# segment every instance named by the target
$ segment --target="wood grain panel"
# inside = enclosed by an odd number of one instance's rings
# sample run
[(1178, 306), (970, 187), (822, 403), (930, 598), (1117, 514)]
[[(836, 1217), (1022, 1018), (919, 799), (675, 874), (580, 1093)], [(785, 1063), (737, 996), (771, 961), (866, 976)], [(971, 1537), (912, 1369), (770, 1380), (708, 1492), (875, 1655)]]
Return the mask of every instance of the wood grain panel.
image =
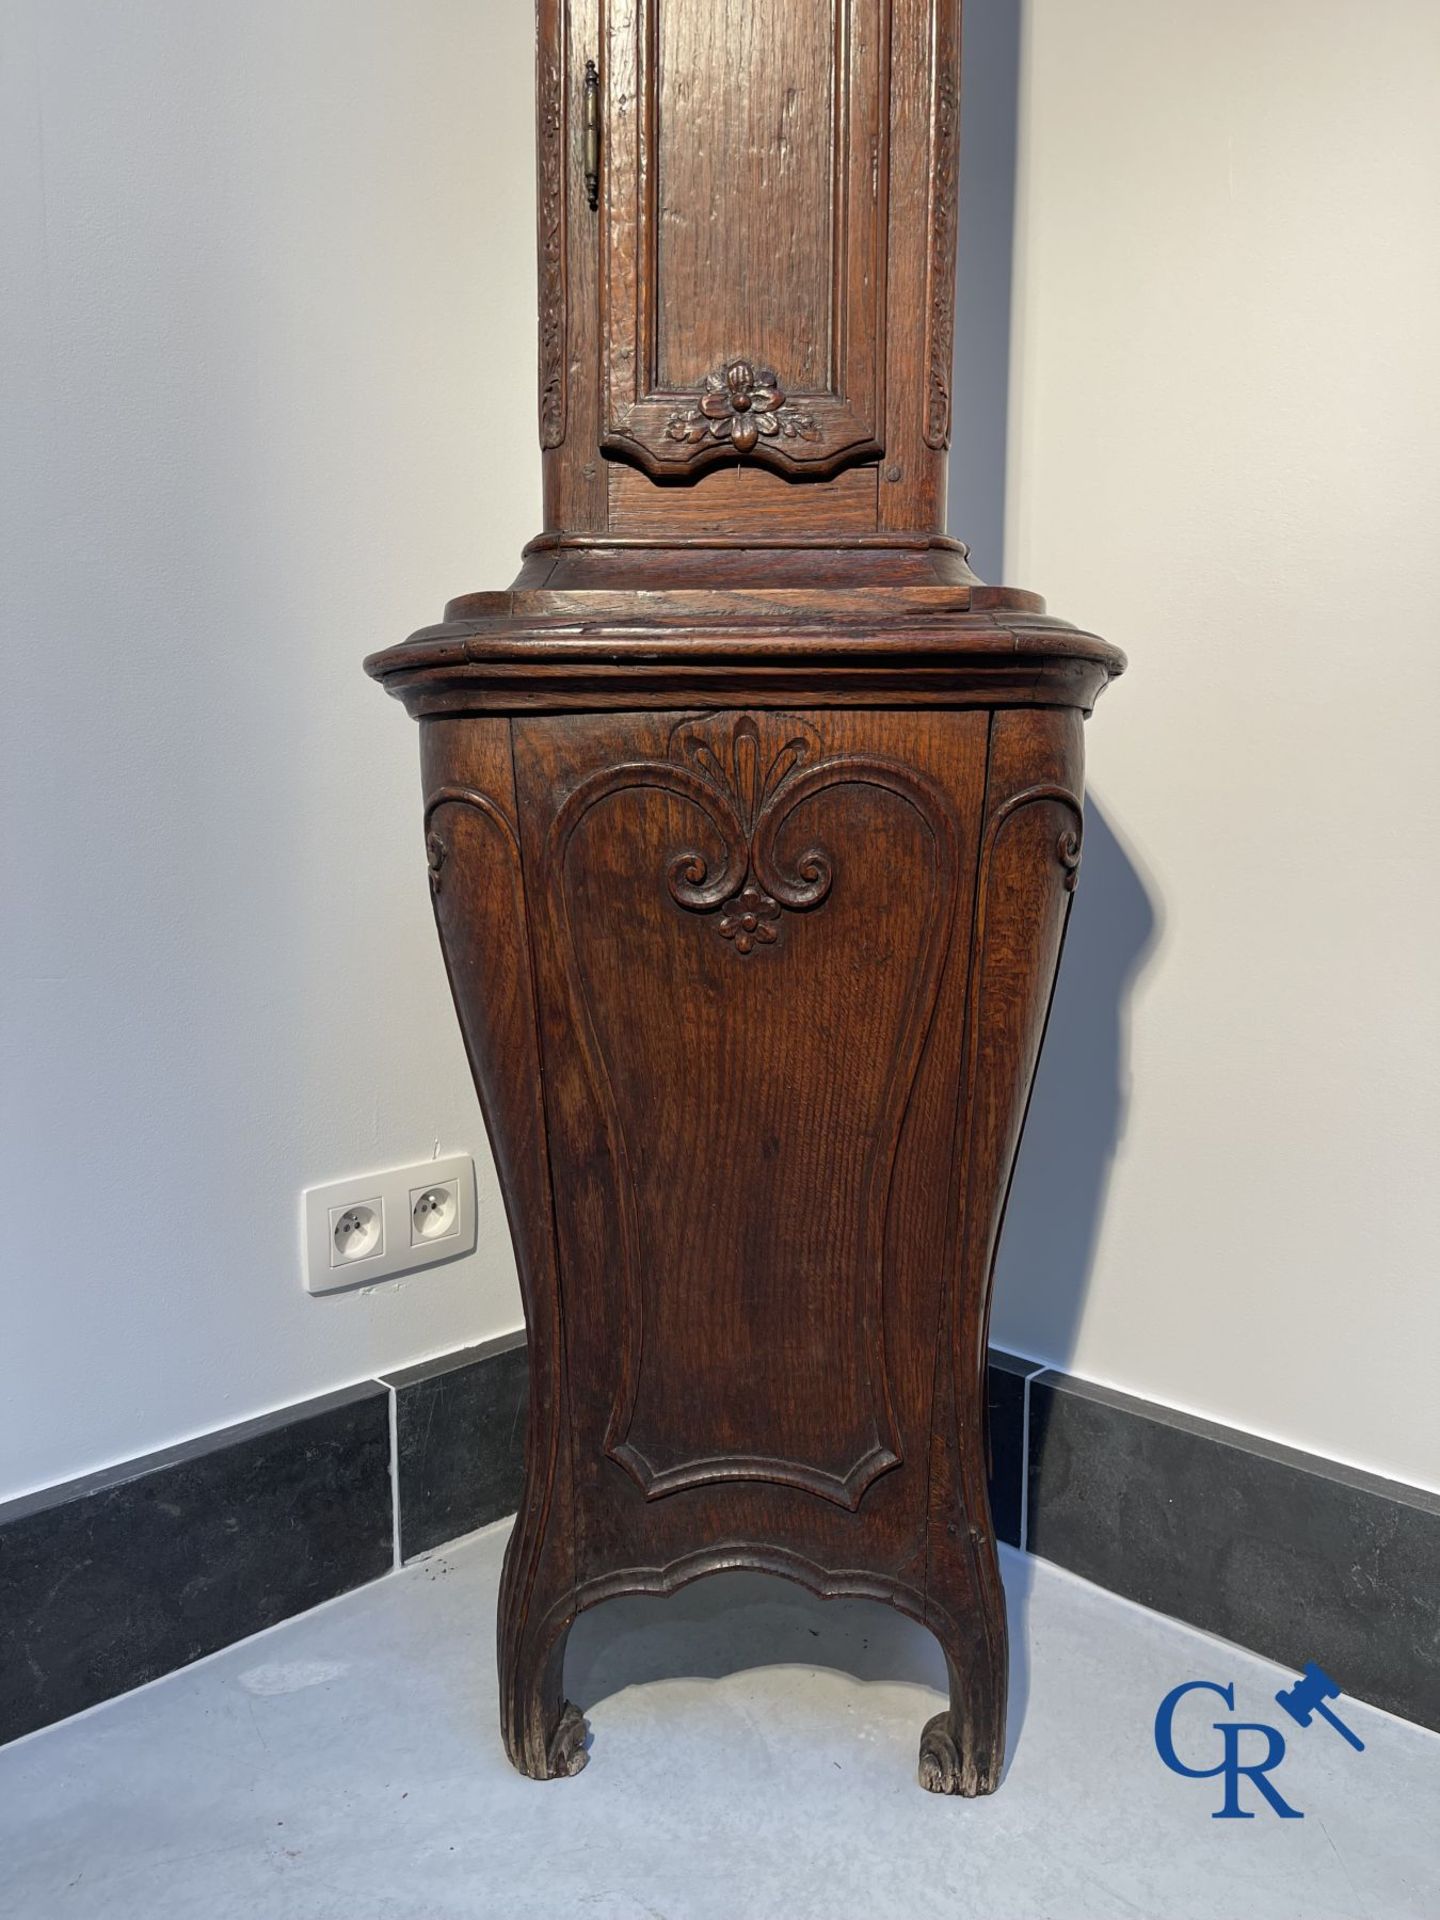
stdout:
[(545, 524), (579, 530), (604, 530), (606, 509), (605, 464), (600, 455), (599, 217), (589, 209), (584, 188), (580, 112), (585, 64), (600, 43), (600, 0), (537, 0), (537, 232), (539, 279), (540, 412)]
[(945, 523), (946, 457), (955, 264), (958, 113), (959, 0), (896, 0), (893, 11), (890, 168), (885, 463), (878, 501), (880, 526), (898, 530)]
[(507, 1209), (531, 1346), (524, 1498), (506, 1550), (499, 1606), (501, 1721), (507, 1752), (523, 1771), (553, 1770), (564, 1717), (561, 1678), (564, 1631), (573, 1615), (574, 1553), (571, 1452), (549, 1154), (540, 1078), (531, 942), (514, 793), (510, 729), (506, 720), (428, 721), (422, 730), (426, 844), (436, 920), (448, 974)]
[(795, 390), (831, 387), (836, 39), (847, 0), (788, 0), (785, 8), (765, 11), (748, 0), (714, 0), (702, 9), (684, 0), (655, 0), (657, 52), (656, 248), (657, 298), (656, 376), (660, 387), (694, 390), (712, 368), (743, 357), (777, 369)]
[[(616, 1385), (605, 1445), (651, 1496), (716, 1480), (757, 1478), (798, 1486), (854, 1508), (872, 1478), (900, 1460), (881, 1332), (889, 1195), (905, 1116), (933, 1018), (955, 908), (959, 829), (944, 792), (902, 762), (863, 752), (827, 753), (815, 728), (797, 716), (743, 713), (676, 722), (663, 756), (617, 757), (618, 741), (597, 737), (602, 763), (572, 789), (547, 836), (543, 880), (564, 989), (567, 1044), (578, 1047), (606, 1133), (618, 1200), (615, 1253), (623, 1299)], [(608, 989), (620, 966), (635, 987), (622, 1003)], [(726, 1013), (697, 1027), (690, 1013), (698, 1003)]]
[(789, 531), (808, 532), (821, 522), (835, 534), (870, 532), (875, 524), (876, 473), (874, 467), (850, 468), (825, 486), (823, 493), (815, 486), (800, 485), (772, 471), (738, 462), (710, 469), (692, 484), (667, 486), (658, 496), (654, 482), (634, 468), (614, 462), (609, 466), (610, 532), (617, 535), (654, 529), (658, 500), (668, 531), (673, 537), (735, 535), (777, 538)]
[[(740, 457), (790, 475), (825, 476), (883, 451), (886, 204), (888, 169), (887, 83), (891, 0), (795, 0), (783, 6), (722, 0), (700, 9), (687, 0), (615, 0), (607, 19), (604, 89), (607, 148), (601, 228), (606, 450), (660, 479)], [(726, 45), (745, 52), (727, 62)]]
[(927, 1728), (921, 1756), (943, 1790), (976, 1793), (993, 1789), (1002, 1767), (1008, 1672), (1005, 1608), (986, 1485), (985, 1367), (995, 1254), (1080, 862), (1082, 830), (1080, 714), (1073, 711), (1001, 712), (993, 716), (984, 827), (980, 838), (965, 1056), (957, 1136), (953, 1249), (942, 1335), (937, 1348), (926, 1585), (927, 1619), (945, 1644), (951, 1661), (951, 1705)]

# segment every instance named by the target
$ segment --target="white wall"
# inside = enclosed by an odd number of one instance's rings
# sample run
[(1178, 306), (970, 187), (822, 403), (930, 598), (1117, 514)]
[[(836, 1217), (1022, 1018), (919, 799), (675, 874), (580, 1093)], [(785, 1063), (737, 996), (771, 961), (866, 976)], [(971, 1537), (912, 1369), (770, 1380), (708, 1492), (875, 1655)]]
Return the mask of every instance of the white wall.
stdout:
[[(417, 729), (360, 671), (363, 654), (438, 616), (447, 594), (509, 580), (540, 517), (534, 386), (532, 12), (526, 0), (3, 0), (0, 112), (0, 426), (6, 665), (0, 707), (5, 845), (0, 1498), (519, 1324), (509, 1243), (431, 927), (420, 826)], [(428, 1156), (437, 1143), (481, 1162), (480, 1250), (470, 1259), (367, 1294), (306, 1296), (298, 1265), (298, 1193), (308, 1183)]]
[(1006, 573), (1128, 649), (1133, 669), (1101, 702), (1090, 733), (1093, 844), (998, 1284), (996, 1335), (1095, 1379), (1440, 1488), (1437, 1118), (1437, 783), (1440, 635), (1440, 11), (1431, 0), (1030, 0), (1023, 48)]
[[(359, 673), (360, 655), (436, 614), (448, 593), (505, 582), (537, 521), (529, 0), (3, 0), (3, 494), (8, 656), (4, 692), (4, 1307), (0, 1327), (0, 1498), (518, 1323), (509, 1250), (428, 918), (413, 724)], [(1087, 866), (998, 1281), (996, 1336), (1094, 1378), (1437, 1487), (1435, 1208), (1434, 814), (1440, 295), (1435, 220), (1437, 11), (1427, 0), (1033, 1), (1025, 38), (1010, 420), (1007, 576), (1128, 647), (1135, 663), (1093, 721)], [(437, 1141), (482, 1163), (482, 1247), (473, 1260), (387, 1289), (311, 1300), (299, 1286), (295, 1197), (304, 1184), (424, 1155)], [(976, 285), (961, 290), (972, 421), (1006, 346)], [(1004, 65), (1010, 0), (971, 0), (971, 25)], [(968, 123), (1005, 174), (1005, 119), (994, 100)], [(1007, 277), (1009, 234), (992, 224), (970, 252)], [(998, 478), (1001, 420), (992, 406), (977, 429)], [(1000, 517), (970, 501), (984, 542)]]

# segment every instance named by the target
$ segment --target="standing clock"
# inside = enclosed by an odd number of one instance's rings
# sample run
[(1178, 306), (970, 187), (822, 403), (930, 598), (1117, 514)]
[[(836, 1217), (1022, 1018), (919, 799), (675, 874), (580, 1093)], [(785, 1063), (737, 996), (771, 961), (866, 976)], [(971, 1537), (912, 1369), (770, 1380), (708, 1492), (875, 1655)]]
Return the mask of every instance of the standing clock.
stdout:
[(819, 1594), (885, 1600), (933, 1631), (947, 1656), (950, 1705), (920, 1733), (920, 1782), (940, 1792), (990, 1792), (1003, 1765), (1007, 1624), (987, 1497), (985, 1391), (990, 1285), (1005, 1201), (1082, 854), (1082, 719), (1123, 658), (1105, 643), (1048, 616), (1036, 595), (982, 586), (942, 527), (950, 412), (960, 86), (957, 0), (540, 0), (538, 58), (540, 405), (545, 521), (511, 588), (452, 601), (443, 620), (366, 663), (421, 723), (425, 841), (440, 937), (508, 1208), (528, 1324), (531, 1384), (524, 1495), (504, 1567), (499, 1623), (502, 1726), (510, 1759), (531, 1777), (562, 1777), (585, 1764), (584, 1723), (563, 1692), (565, 1638), (579, 1611), (616, 1594), (666, 1594), (707, 1572), (744, 1567), (789, 1576)]

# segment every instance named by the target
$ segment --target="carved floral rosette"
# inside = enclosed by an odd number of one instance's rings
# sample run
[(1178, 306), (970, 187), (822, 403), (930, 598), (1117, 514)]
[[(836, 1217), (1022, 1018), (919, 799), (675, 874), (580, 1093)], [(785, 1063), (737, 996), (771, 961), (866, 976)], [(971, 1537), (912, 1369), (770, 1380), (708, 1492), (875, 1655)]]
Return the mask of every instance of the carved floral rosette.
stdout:
[(821, 432), (814, 418), (789, 403), (774, 371), (741, 359), (707, 375), (696, 405), (675, 411), (666, 428), (667, 439), (696, 445), (710, 440), (729, 443), (738, 454), (752, 451), (762, 439), (818, 440)]

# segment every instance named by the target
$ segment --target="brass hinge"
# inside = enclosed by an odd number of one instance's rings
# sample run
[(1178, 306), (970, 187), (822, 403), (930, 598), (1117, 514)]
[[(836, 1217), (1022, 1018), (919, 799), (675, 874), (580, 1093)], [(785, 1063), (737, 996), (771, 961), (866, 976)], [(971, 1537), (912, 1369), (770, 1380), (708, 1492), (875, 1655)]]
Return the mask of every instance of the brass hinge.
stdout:
[(600, 133), (599, 72), (595, 60), (587, 59), (584, 80), (583, 131), (584, 174), (587, 200), (591, 212), (598, 210), (600, 178)]

